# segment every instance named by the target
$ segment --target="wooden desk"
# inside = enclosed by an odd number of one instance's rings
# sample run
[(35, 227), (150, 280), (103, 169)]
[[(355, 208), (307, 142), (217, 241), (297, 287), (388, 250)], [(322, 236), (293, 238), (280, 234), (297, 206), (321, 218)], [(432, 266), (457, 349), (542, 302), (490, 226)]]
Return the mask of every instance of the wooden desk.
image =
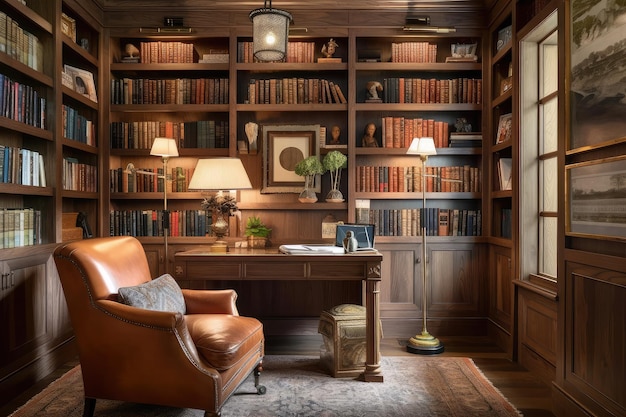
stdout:
[(174, 277), (179, 280), (356, 280), (365, 281), (366, 287), (366, 367), (362, 377), (369, 382), (384, 382), (380, 363), (380, 328), (377, 324), (380, 318), (379, 303), (382, 255), (378, 253), (364, 253), (345, 255), (287, 255), (279, 253), (277, 249), (233, 249), (228, 253), (212, 253), (208, 247), (175, 253)]

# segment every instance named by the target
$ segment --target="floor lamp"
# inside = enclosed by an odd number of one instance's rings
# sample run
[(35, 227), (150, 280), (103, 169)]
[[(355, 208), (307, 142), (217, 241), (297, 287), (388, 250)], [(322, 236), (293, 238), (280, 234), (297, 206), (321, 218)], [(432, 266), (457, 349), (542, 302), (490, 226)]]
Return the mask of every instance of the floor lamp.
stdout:
[[(224, 190), (233, 190), (252, 189), (252, 185), (245, 169), (240, 159), (232, 157), (218, 157), (220, 158), (202, 159), (198, 160), (188, 187), (189, 190), (212, 191), (217, 191), (219, 196)], [(223, 217), (223, 213), (218, 212), (217, 217), (213, 222), (211, 227), (217, 238), (216, 242), (211, 246), (211, 251), (221, 253), (227, 252), (227, 243), (222, 239), (228, 229), (228, 223)]]
[(150, 155), (162, 157), (163, 169), (163, 196), (164, 204), (162, 224), (164, 237), (164, 256), (165, 260), (164, 265), (164, 272), (168, 274), (168, 264), (169, 260), (168, 255), (168, 238), (170, 227), (170, 219), (167, 201), (167, 182), (168, 162), (170, 157), (176, 157), (179, 155), (175, 139), (159, 137), (156, 137), (151, 148)]
[(428, 333), (427, 326), (427, 271), (428, 273), (426, 258), (427, 260), (426, 237), (427, 233), (426, 224), (426, 163), (429, 155), (436, 155), (436, 150), (433, 138), (427, 137), (422, 138), (414, 138), (407, 152), (408, 155), (419, 155), (422, 162), (422, 216), (420, 217), (422, 241), (422, 278), (423, 282), (422, 295), (422, 307), (423, 323), (422, 332), (410, 338), (407, 344), (407, 351), (411, 353), (428, 355), (431, 354), (438, 354), (444, 352), (444, 347), (438, 339)]

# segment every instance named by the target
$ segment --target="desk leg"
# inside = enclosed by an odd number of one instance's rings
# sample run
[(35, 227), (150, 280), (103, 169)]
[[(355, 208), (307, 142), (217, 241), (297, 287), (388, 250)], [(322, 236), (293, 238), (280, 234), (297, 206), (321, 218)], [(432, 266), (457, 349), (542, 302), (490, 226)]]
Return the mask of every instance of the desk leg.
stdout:
[(383, 382), (383, 377), (380, 362), (380, 340), (381, 336), (380, 317), (380, 293), (381, 267), (380, 263), (368, 263), (367, 269), (366, 288), (366, 342), (367, 346), (366, 357), (366, 365), (363, 377), (366, 382)]

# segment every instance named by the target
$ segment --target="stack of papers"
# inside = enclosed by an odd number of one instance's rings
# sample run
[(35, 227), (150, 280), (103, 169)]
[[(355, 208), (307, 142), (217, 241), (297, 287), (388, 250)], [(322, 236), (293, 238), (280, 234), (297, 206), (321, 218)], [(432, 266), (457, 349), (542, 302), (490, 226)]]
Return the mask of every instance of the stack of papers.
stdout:
[(279, 247), (279, 251), (286, 254), (298, 254), (315, 255), (338, 254), (344, 254), (344, 248), (332, 245), (305, 245), (299, 244), (301, 245), (282, 245)]

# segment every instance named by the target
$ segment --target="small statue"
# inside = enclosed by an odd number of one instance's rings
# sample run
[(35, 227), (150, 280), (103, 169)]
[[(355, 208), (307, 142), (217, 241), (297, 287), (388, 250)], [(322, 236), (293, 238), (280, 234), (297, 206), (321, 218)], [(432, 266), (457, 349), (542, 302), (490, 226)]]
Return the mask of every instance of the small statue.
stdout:
[(374, 135), (376, 130), (376, 125), (373, 123), (368, 123), (365, 129), (365, 133), (362, 139), (362, 146), (365, 147), (379, 147), (378, 143)]
[(382, 101), (378, 94), (378, 93), (383, 91), (383, 87), (381, 83), (377, 81), (371, 81), (366, 84), (367, 90), (367, 101), (370, 102), (378, 102)]
[(466, 118), (457, 118), (455, 123), (455, 127), (457, 132), (471, 132), (472, 130), (472, 125), (468, 122)]
[(245, 124), (245, 132), (248, 139), (249, 147), (251, 149), (256, 149), (256, 143), (258, 136), (258, 129), (259, 127), (257, 123), (251, 122), (249, 122)]
[(340, 138), (341, 130), (339, 126), (337, 125), (333, 125), (331, 129), (331, 141), (328, 143), (331, 145), (336, 145), (340, 144)]
[(127, 57), (132, 58), (138, 58), (139, 56), (139, 50), (137, 47), (130, 43), (129, 43), (125, 45), (125, 51), (127, 55)]
[(332, 56), (335, 52), (338, 45), (334, 40), (332, 37), (327, 43), (322, 46), (321, 53), (327, 58), (332, 58)]

